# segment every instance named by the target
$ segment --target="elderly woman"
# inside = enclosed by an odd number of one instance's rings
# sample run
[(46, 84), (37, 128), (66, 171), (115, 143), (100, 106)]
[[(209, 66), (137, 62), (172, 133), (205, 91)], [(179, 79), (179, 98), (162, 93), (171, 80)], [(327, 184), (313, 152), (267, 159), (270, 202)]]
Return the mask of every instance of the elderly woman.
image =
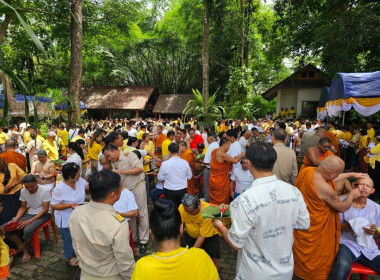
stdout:
[(181, 246), (184, 247), (188, 246), (190, 249), (191, 247), (204, 249), (210, 257), (218, 269), (220, 265), (220, 247), (218, 230), (214, 228), (210, 218), (205, 220), (201, 215), (202, 210), (203, 210), (211, 205), (204, 201), (200, 201), (199, 197), (189, 194), (185, 194), (182, 199), (182, 203), (179, 208), (179, 211), (181, 215), (182, 222), (185, 226), (185, 228), (181, 238)]
[(148, 256), (143, 257), (137, 262), (132, 276), (132, 280), (152, 280), (159, 279), (163, 280), (182, 279), (198, 279), (219, 280), (218, 271), (208, 256), (203, 250), (196, 248), (180, 247), (180, 237), (183, 231), (181, 216), (175, 204), (170, 201), (166, 200), (156, 202), (149, 218), (150, 231), (152, 239), (157, 243), (158, 251)]
[(20, 207), (21, 203), (19, 199), (20, 197), (20, 191), (23, 187), (21, 180), (25, 175), (24, 171), (19, 167), (13, 163), (6, 164), (4, 160), (0, 157), (0, 199), (2, 202), (2, 206), (4, 210), (0, 214), (0, 225), (1, 225), (9, 221), (16, 216), (17, 212)]
[(30, 166), (31, 166), (35, 165), (33, 164), (39, 161), (38, 160), (37, 151), (41, 149), (42, 145), (42, 142), (38, 139), (36, 139), (36, 134), (35, 132), (31, 132), (30, 135), (31, 139), (28, 143), (26, 149), (25, 147), (25, 152), (26, 152), (30, 162)]
[(56, 133), (53, 131), (49, 131), (47, 135), (47, 138), (45, 142), (43, 142), (42, 147), (47, 153), (49, 159), (53, 161), (59, 159), (59, 148), (55, 139), (56, 139)]
[(51, 208), (54, 210), (55, 222), (60, 229), (63, 241), (64, 252), (64, 256), (68, 264), (72, 266), (78, 266), (78, 260), (74, 257), (74, 253), (70, 231), (68, 225), (68, 221), (71, 214), (77, 205), (85, 201), (85, 190), (88, 184), (85, 180), (80, 177), (80, 166), (73, 162), (68, 162), (62, 168), (62, 174), (63, 180), (53, 189), (51, 203)]

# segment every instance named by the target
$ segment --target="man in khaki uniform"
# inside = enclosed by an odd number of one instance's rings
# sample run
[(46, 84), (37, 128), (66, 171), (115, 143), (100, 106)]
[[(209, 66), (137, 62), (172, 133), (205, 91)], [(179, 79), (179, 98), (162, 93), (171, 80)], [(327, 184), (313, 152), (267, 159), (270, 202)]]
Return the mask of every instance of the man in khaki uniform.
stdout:
[(133, 253), (128, 241), (129, 233), (129, 228), (128, 223), (117, 213), (113, 207), (114, 203), (119, 200), (122, 188), (120, 175), (108, 170), (103, 170), (93, 175), (89, 186), (92, 200), (88, 204), (77, 207), (72, 213), (68, 223), (72, 238), (73, 247), (78, 258), (81, 271), (81, 279), (88, 280), (113, 280), (130, 279), (135, 265)]
[(32, 166), (30, 174), (32, 174), (36, 176), (39, 187), (49, 189), (50, 191), (54, 188), (55, 182), (55, 176), (56, 172), (55, 165), (52, 161), (48, 159), (46, 151), (42, 149), (41, 149), (37, 151), (38, 162), (37, 162)]
[(249, 140), (247, 144), (247, 148), (253, 144), (259, 141), (263, 142), (267, 142), (265, 135), (261, 134), (257, 128), (255, 127), (254, 127), (251, 129), (252, 135)]
[(294, 185), (296, 179), (298, 174), (298, 170), (295, 152), (291, 149), (285, 146), (284, 143), (287, 137), (287, 134), (285, 130), (280, 128), (274, 130), (272, 137), (272, 141), (273, 147), (277, 154), (277, 158), (273, 168), (273, 173), (278, 179), (290, 184)]
[[(135, 153), (131, 152), (126, 156), (115, 146), (111, 144), (107, 144), (103, 149), (103, 153), (106, 158), (111, 161), (111, 163), (114, 172), (120, 174), (122, 185), (134, 194), (138, 206), (139, 224), (139, 230), (140, 254), (144, 254), (147, 250), (147, 245), (149, 238), (149, 223), (147, 201), (144, 172), (142, 163)], [(133, 239), (137, 241), (136, 228), (136, 222), (133, 218), (132, 225)]]

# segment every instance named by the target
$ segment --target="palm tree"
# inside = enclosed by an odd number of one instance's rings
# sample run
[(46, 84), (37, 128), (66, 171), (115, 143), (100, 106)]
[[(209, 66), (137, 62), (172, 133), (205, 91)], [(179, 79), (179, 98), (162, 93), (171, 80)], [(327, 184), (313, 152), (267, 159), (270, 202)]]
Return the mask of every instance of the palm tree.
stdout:
[[(67, 96), (63, 96), (66, 91), (65, 89), (47, 89), (47, 92), (43, 93), (36, 94), (36, 98), (43, 97), (49, 99), (48, 103), (48, 107), (49, 114), (48, 118), (50, 123), (51, 123), (51, 118), (56, 115), (56, 108), (62, 110), (64, 106), (69, 104), (73, 106), (74, 109), (76, 105), (73, 105), (74, 101), (72, 97)], [(59, 121), (60, 123), (60, 118)]]
[(216, 93), (213, 94), (208, 100), (208, 106), (209, 107), (205, 108), (204, 100), (202, 94), (197, 90), (193, 89), (193, 93), (196, 99), (189, 100), (183, 112), (185, 115), (185, 119), (189, 119), (189, 116), (195, 116), (199, 124), (208, 126), (212, 126), (215, 120), (221, 118), (225, 111), (223, 107), (219, 104), (215, 103)]

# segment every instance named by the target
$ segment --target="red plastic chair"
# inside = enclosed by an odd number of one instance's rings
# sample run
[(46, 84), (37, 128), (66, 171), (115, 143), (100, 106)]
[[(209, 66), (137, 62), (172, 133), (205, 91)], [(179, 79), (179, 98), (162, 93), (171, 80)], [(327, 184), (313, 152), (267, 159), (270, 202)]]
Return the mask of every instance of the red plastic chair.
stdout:
[[(366, 280), (368, 279), (368, 275), (378, 275), (375, 271), (359, 263), (356, 263), (356, 262), (352, 264), (350, 273), (347, 279), (347, 280), (351, 280), (350, 279), (351, 274), (358, 273), (360, 276), (360, 280)], [(378, 240), (376, 239), (375, 238), (376, 244), (378, 244)]]
[(55, 238), (55, 239), (58, 244), (58, 238), (55, 225), (53, 220), (54, 216), (54, 211), (52, 211), (50, 220), (43, 224), (35, 230), (33, 237), (33, 242), (35, 258), (39, 258), (40, 256), (40, 251), (39, 232), (42, 228), (43, 229), (46, 241), (50, 239), (49, 228), (48, 229), (49, 224), (51, 225)]

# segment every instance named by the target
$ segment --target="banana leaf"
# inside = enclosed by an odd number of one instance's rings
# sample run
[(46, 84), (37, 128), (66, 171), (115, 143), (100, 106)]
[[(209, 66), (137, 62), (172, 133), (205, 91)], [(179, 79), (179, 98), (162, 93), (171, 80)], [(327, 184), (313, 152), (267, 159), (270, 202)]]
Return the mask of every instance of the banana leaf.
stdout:
[[(221, 216), (221, 212), (219, 206), (218, 206), (211, 205), (202, 210), (201, 216), (205, 219), (212, 218), (220, 218)], [(224, 213), (223, 212), (222, 218), (229, 218), (230, 216), (230, 208), (228, 207)]]

